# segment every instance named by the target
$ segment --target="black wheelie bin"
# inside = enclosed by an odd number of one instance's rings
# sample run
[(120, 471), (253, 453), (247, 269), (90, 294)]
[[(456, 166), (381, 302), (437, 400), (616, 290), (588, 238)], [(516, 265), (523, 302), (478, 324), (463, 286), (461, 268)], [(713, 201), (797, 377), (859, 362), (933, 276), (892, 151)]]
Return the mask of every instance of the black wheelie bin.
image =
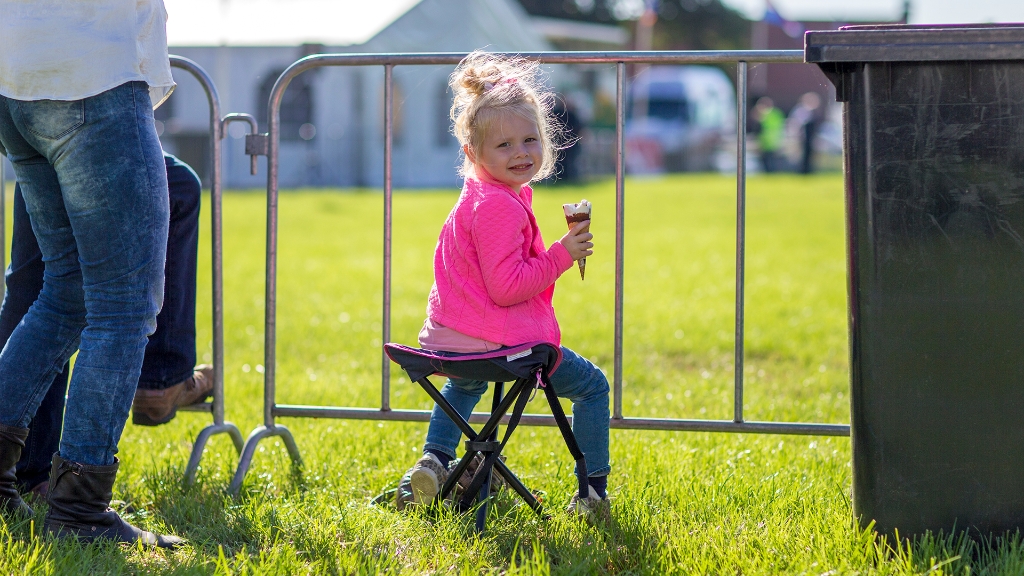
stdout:
[(849, 26), (835, 31), (811, 31), (805, 35), (805, 61), (818, 64), (832, 82), (844, 107), (844, 135), (850, 347), (854, 512), (864, 526), (873, 521), (878, 532), (909, 537), (930, 532), (966, 531), (981, 536), (1024, 528), (1024, 25), (928, 26)]

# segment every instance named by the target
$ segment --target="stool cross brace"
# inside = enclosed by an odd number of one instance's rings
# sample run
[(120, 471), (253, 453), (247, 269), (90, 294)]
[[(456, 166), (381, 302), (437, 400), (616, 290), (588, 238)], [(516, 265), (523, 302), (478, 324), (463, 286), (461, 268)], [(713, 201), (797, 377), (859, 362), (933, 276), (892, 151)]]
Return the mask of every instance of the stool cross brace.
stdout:
[[(500, 459), (500, 455), (520, 420), (533, 391), (537, 387), (542, 388), (564, 440), (575, 462), (580, 497), (585, 498), (589, 492), (586, 464), (564, 412), (553, 389), (542, 372), (538, 371), (533, 377), (518, 378), (511, 387), (507, 395), (502, 396), (504, 382), (496, 382), (491, 415), (478, 433), (455, 409), (442, 395), (426, 376), (416, 381), (467, 437), (465, 454), (458, 465), (449, 475), (437, 497), (438, 503), (451, 493), (459, 479), (479, 452), (484, 457), (483, 464), (479, 466), (470, 484), (465, 490), (458, 504), (461, 510), (469, 509), (475, 497), (481, 505), (477, 512), (476, 526), (478, 531), (483, 531), (488, 506), (487, 497), (490, 491), (492, 468), (496, 471), (517, 494), (539, 515), (543, 515), (543, 506), (530, 491)], [(513, 410), (502, 441), (497, 441), (498, 428), (502, 419), (511, 407)]]

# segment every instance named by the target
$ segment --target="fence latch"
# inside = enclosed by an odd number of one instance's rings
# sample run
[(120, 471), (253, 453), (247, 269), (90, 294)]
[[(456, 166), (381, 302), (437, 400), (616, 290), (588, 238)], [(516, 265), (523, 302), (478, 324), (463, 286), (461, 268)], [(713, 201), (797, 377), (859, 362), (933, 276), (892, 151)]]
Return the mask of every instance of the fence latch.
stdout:
[(269, 133), (251, 133), (245, 135), (245, 153), (251, 157), (251, 173), (255, 175), (257, 171), (257, 156), (268, 156), (269, 150)]
[(257, 134), (246, 134), (245, 139), (245, 154), (252, 156), (264, 156), (268, 155), (269, 147), (269, 133), (259, 133)]
[(257, 134), (258, 130), (258, 123), (253, 115), (246, 113), (229, 113), (222, 118), (220, 134), (222, 139), (226, 137), (228, 125), (233, 122), (244, 122), (248, 124), (250, 129), (250, 134), (246, 134), (245, 147), (245, 153), (251, 156), (251, 166), (250, 170), (252, 175), (257, 175), (257, 159), (259, 155), (268, 155), (268, 134)]

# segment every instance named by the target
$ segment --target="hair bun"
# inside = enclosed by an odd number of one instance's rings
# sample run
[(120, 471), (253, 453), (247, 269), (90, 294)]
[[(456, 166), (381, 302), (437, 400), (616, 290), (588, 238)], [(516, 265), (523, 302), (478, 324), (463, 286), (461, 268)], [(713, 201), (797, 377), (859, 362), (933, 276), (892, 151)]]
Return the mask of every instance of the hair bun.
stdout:
[(459, 79), (459, 85), (468, 95), (480, 96), (502, 80), (502, 71), (489, 54), (480, 54), (467, 57)]

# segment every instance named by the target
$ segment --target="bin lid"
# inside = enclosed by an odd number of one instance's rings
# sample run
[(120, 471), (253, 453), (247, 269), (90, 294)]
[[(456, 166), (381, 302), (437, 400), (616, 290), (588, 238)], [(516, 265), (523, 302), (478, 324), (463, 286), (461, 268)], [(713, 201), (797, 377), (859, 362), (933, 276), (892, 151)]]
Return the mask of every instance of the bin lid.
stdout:
[(805, 35), (805, 61), (809, 63), (854, 62), (970, 61), (977, 60), (1024, 60), (1024, 24), (982, 24), (978, 25), (885, 25), (847, 26), (827, 31), (808, 31)]

